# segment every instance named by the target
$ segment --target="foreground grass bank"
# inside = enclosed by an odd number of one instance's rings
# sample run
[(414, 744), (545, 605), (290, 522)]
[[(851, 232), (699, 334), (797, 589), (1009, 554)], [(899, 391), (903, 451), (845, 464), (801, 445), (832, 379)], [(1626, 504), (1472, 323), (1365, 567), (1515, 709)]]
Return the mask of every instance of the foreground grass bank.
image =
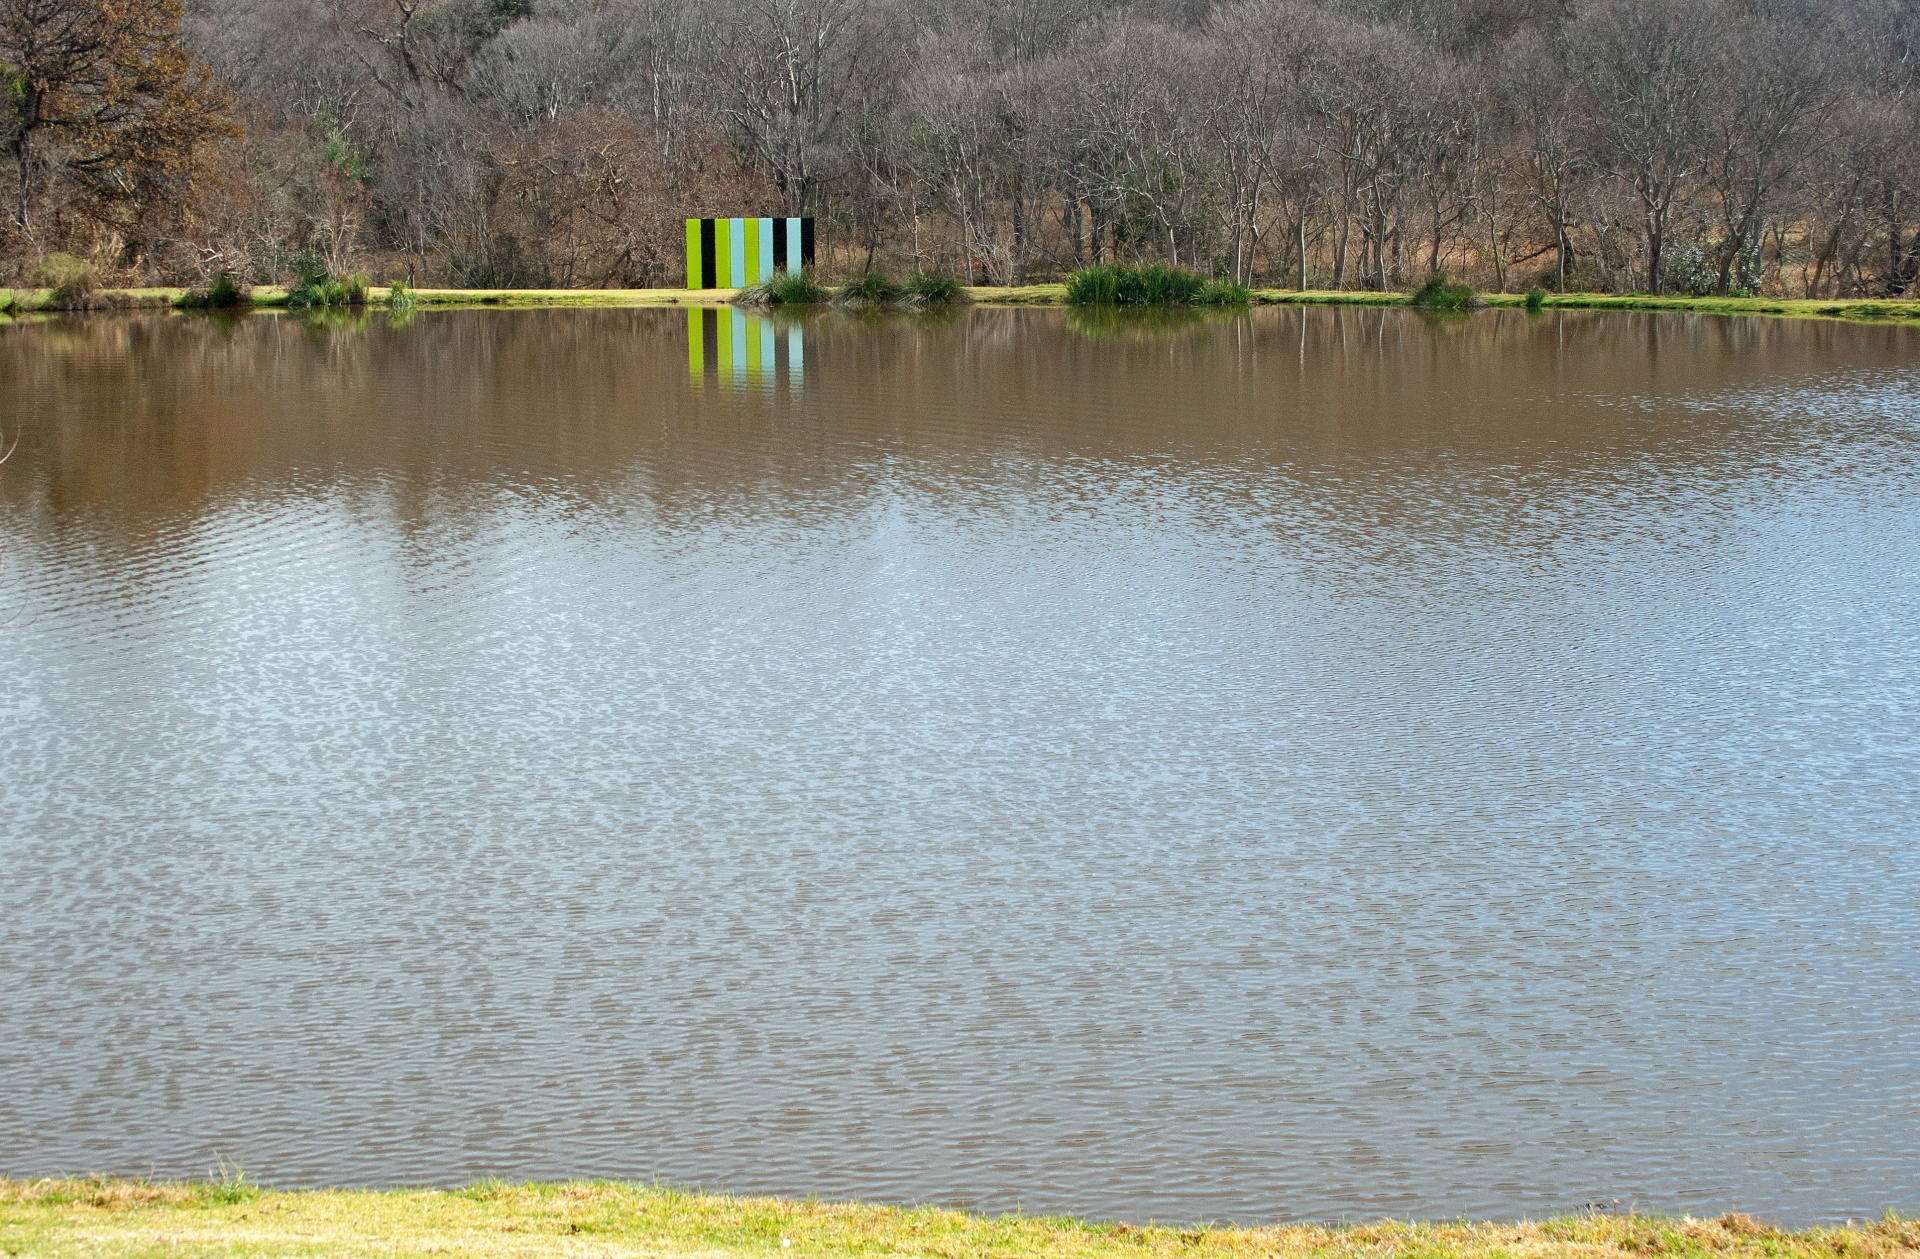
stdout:
[(224, 1256), (599, 1255), (805, 1257), (921, 1255), (955, 1259), (1164, 1259), (1620, 1259), (1668, 1256), (1714, 1259), (1911, 1259), (1920, 1256), (1920, 1221), (1892, 1218), (1853, 1226), (1783, 1232), (1734, 1214), (1710, 1221), (1607, 1214), (1508, 1224), (1384, 1224), (1181, 1229), (1015, 1216), (988, 1217), (928, 1208), (907, 1209), (684, 1193), (655, 1187), (593, 1183), (529, 1186), (481, 1185), (458, 1191), (266, 1191), (235, 1184), (162, 1185), (102, 1180), (0, 1182), (0, 1252), (8, 1256)]
[[(1677, 297), (1589, 294), (1548, 294), (1543, 301), (1544, 309), (1649, 311), (1823, 319), (1920, 325), (1920, 302), (1913, 299), (1813, 300), (1761, 298)], [(410, 289), (417, 308), (592, 308), (722, 306), (735, 301), (738, 289), (691, 290), (668, 288), (609, 290), (567, 289)], [(1375, 307), (1409, 306), (1411, 294), (1358, 291), (1310, 291), (1255, 289), (1247, 297), (1253, 305), (1329, 305)], [(961, 287), (962, 301), (985, 306), (1063, 306), (1069, 303), (1065, 284), (1038, 284), (1015, 287)], [(95, 295), (100, 309), (168, 309), (186, 290), (175, 288), (102, 290)], [(50, 310), (53, 290), (0, 289), (0, 308), (10, 301), (24, 314)], [(264, 286), (252, 289), (252, 305), (260, 310), (286, 307), (287, 289)], [(1527, 300), (1521, 294), (1477, 294), (1474, 302), (1487, 308), (1523, 308)], [(389, 290), (382, 284), (371, 291), (369, 305), (376, 309), (386, 306)]]

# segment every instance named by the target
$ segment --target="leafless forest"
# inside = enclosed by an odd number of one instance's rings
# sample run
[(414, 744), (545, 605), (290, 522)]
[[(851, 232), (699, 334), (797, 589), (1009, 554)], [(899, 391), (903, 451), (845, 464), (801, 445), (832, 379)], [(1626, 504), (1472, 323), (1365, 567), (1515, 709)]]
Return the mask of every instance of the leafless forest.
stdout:
[(16, 279), (63, 253), (122, 280), (198, 281), (221, 271), (262, 282), (317, 268), (457, 286), (646, 286), (680, 282), (684, 215), (809, 213), (820, 220), (828, 270), (923, 268), (996, 284), (1053, 278), (1087, 261), (1162, 259), (1265, 286), (1361, 289), (1407, 288), (1439, 268), (1486, 287), (1843, 296), (1911, 294), (1920, 280), (1920, 0), (703, 0), (184, 0), (0, 0), (0, 62), (8, 76), (9, 209), (0, 248)]

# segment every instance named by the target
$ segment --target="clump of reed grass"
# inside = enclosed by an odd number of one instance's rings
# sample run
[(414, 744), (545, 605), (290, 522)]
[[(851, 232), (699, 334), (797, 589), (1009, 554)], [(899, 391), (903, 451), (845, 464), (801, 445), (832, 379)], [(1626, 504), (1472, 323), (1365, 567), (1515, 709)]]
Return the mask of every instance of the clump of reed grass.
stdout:
[(766, 287), (773, 304), (786, 305), (810, 305), (822, 303), (828, 296), (827, 291), (803, 271), (784, 269), (776, 272)]
[(303, 275), (298, 285), (289, 291), (286, 303), (288, 307), (298, 309), (329, 309), (365, 307), (369, 296), (369, 285), (365, 277), (356, 275), (343, 277), (318, 272)]
[(870, 309), (895, 304), (903, 295), (902, 288), (880, 272), (867, 271), (841, 285), (831, 299), (835, 305), (855, 309)]
[(1411, 296), (1411, 304), (1419, 309), (1443, 311), (1466, 311), (1475, 304), (1475, 292), (1469, 285), (1455, 281), (1443, 271), (1434, 271)]
[(416, 293), (402, 281), (394, 281), (390, 284), (387, 304), (390, 310), (397, 312), (411, 312), (416, 306)]
[(1241, 306), (1251, 301), (1248, 289), (1230, 280), (1213, 279), (1188, 269), (1161, 263), (1145, 265), (1105, 264), (1079, 268), (1066, 280), (1067, 298), (1071, 305), (1092, 306)]
[(768, 307), (798, 305), (815, 305), (828, 300), (830, 294), (803, 272), (783, 269), (775, 272), (769, 281), (742, 289), (734, 299), (735, 304), (752, 307)]
[(261, 1196), (259, 1187), (247, 1179), (243, 1164), (238, 1160), (217, 1154), (218, 1165), (214, 1175), (198, 1189), (204, 1200), (210, 1204), (233, 1205), (250, 1202)]
[(900, 304), (915, 310), (945, 309), (962, 304), (967, 300), (965, 292), (958, 281), (949, 276), (915, 270), (901, 285)]
[(1547, 294), (1545, 290), (1537, 285), (1526, 291), (1524, 299), (1525, 309), (1530, 312), (1538, 312), (1543, 308)]
[(250, 292), (226, 273), (221, 273), (208, 286), (188, 290), (175, 300), (173, 304), (177, 309), (194, 310), (234, 309), (249, 304), (251, 299)]
[(1202, 306), (1245, 307), (1251, 303), (1251, 292), (1247, 287), (1231, 279), (1211, 278), (1204, 285), (1195, 303)]
[(959, 282), (947, 276), (917, 271), (899, 283), (879, 271), (866, 271), (829, 292), (803, 272), (777, 271), (770, 281), (742, 289), (734, 299), (735, 304), (753, 307), (800, 306), (827, 302), (842, 308), (861, 310), (892, 308), (922, 311), (949, 308), (967, 300)]

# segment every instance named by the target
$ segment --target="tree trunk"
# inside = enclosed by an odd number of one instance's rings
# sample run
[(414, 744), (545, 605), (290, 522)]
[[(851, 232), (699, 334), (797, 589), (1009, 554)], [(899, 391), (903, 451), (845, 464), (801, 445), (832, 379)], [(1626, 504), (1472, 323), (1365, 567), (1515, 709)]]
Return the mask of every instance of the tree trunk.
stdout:
[(31, 234), (31, 176), (32, 144), (37, 128), (43, 103), (42, 94), (29, 83), (25, 87), (21, 104), (19, 127), (14, 138), (12, 147), (18, 178), (16, 211), (15, 216), (16, 224), (23, 234)]
[(1901, 273), (1901, 238), (1902, 234), (1894, 185), (1889, 181), (1885, 186), (1886, 217), (1888, 236), (1888, 272), (1885, 288), (1888, 296), (1897, 296), (1904, 288)]
[(1660, 265), (1663, 240), (1663, 226), (1657, 213), (1650, 207), (1646, 213), (1645, 219), (1647, 246), (1647, 293), (1656, 296), (1660, 295)]

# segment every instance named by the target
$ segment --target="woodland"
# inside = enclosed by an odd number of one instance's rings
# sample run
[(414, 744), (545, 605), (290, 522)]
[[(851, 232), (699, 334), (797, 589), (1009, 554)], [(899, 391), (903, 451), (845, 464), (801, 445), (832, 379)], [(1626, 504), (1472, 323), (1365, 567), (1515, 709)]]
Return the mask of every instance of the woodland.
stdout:
[(1404, 290), (1443, 270), (1485, 289), (1841, 297), (1913, 295), (1920, 282), (1920, 0), (701, 0), (0, 0), (1, 284), (48, 283), (78, 267), (110, 285), (286, 282), (317, 273), (448, 287), (650, 287), (682, 283), (685, 216), (813, 215), (826, 273), (909, 269), (998, 286), (1049, 280), (1095, 262), (1167, 262), (1254, 286)]

